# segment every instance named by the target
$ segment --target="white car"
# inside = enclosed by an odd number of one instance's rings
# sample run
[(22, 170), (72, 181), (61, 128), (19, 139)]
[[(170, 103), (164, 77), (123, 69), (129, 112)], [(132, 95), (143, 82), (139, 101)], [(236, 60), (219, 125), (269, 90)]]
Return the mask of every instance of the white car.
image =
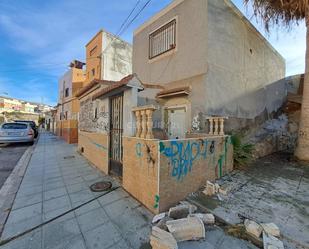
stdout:
[(30, 124), (26, 123), (10, 122), (6, 122), (8, 123), (3, 123), (0, 127), (0, 143), (28, 143), (33, 144), (34, 142), (34, 132), (31, 127)]

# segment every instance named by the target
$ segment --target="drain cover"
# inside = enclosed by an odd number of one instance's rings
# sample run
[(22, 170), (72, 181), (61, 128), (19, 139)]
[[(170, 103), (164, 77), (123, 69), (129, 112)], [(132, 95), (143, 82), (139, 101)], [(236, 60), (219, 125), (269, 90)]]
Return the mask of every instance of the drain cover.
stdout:
[(100, 192), (108, 190), (112, 187), (112, 183), (107, 181), (101, 181), (103, 182), (98, 182), (91, 185), (90, 187), (91, 191), (96, 192)]

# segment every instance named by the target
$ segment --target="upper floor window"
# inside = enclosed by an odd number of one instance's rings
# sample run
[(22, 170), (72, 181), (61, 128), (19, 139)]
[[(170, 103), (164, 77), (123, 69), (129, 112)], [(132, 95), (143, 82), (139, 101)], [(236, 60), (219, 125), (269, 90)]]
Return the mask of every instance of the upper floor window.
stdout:
[(65, 91), (65, 97), (68, 97), (69, 95), (69, 88), (66, 88)]
[(94, 68), (90, 71), (92, 72), (92, 76), (95, 76), (95, 69)]
[(175, 48), (176, 46), (176, 19), (173, 19), (172, 21), (166, 24), (155, 31), (149, 35), (149, 59), (151, 59)]

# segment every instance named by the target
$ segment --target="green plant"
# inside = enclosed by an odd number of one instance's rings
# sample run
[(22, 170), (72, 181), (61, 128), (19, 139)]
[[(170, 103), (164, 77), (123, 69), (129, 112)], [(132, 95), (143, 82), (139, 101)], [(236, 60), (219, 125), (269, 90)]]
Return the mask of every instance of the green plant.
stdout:
[(254, 144), (247, 143), (243, 143), (243, 137), (239, 134), (232, 134), (231, 136), (231, 140), (234, 148), (233, 152), (234, 160), (234, 165), (239, 167), (240, 166), (244, 166), (251, 162), (253, 160), (253, 156)]

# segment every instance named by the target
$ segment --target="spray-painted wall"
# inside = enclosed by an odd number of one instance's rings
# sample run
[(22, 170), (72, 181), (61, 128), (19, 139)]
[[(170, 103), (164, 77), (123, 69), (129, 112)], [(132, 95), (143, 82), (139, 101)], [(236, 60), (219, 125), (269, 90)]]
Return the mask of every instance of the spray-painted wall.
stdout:
[(154, 140), (124, 137), (124, 161), (123, 184), (124, 188), (153, 212), (156, 213), (164, 211), (186, 197), (189, 194), (197, 190), (201, 187), (205, 185), (207, 180), (214, 180), (222, 176), (233, 169), (233, 147), (229, 136), (220, 136), (216, 137), (208, 137), (178, 140)]

